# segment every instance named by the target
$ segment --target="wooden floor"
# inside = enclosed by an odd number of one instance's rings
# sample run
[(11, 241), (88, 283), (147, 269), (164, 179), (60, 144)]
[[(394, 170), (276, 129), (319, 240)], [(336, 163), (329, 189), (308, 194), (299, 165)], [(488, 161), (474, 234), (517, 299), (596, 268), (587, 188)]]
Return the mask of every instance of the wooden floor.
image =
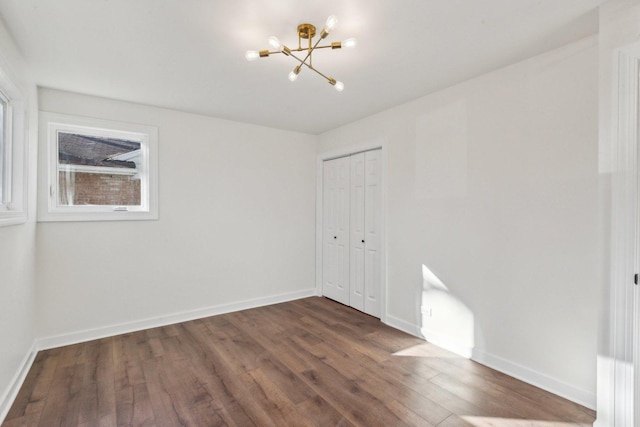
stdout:
[(596, 414), (590, 410), (438, 348), (430, 344), (381, 324), (378, 320), (327, 299), (316, 297), (203, 319), (40, 352), (3, 426), (286, 426), (479, 426), (591, 426)]

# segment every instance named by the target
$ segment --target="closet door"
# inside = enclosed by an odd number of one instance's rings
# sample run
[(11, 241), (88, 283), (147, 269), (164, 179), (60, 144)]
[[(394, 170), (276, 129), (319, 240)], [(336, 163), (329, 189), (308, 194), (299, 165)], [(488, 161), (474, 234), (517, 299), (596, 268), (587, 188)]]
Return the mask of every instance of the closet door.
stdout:
[(350, 292), (349, 305), (361, 311), (365, 311), (365, 198), (365, 153), (352, 154), (351, 157), (350, 213), (351, 220), (350, 225)]
[(327, 297), (349, 306), (349, 205), (350, 157), (324, 161), (323, 170), (323, 294)]
[(379, 318), (381, 314), (381, 274), (382, 270), (381, 247), (382, 214), (381, 167), (381, 149), (364, 152), (364, 182), (365, 186), (364, 197), (364, 249), (364, 312)]

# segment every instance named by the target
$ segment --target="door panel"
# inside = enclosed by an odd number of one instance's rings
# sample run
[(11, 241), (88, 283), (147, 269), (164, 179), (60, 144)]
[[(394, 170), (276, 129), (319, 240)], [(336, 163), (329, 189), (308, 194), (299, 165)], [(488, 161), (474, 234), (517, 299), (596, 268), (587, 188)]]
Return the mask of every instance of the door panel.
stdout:
[(365, 207), (364, 211), (365, 231), (364, 239), (365, 243), (365, 285), (364, 312), (377, 317), (381, 316), (381, 259), (380, 255), (381, 245), (381, 213), (382, 209), (381, 196), (381, 150), (372, 150), (364, 153), (365, 159)]
[(364, 312), (365, 278), (365, 246), (364, 242), (365, 236), (365, 153), (359, 153), (350, 156), (351, 171), (350, 212), (351, 223), (350, 258), (351, 271), (350, 272), (350, 306)]
[(349, 199), (350, 161), (348, 157), (323, 162), (323, 171), (323, 281), (323, 294), (328, 297), (344, 304), (349, 305)]

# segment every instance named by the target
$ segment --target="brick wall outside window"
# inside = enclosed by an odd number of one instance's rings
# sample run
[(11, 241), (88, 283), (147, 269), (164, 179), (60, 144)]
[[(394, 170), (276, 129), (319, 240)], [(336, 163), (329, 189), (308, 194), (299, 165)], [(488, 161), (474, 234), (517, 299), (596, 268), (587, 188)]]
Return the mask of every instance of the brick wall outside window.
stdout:
[[(124, 175), (113, 175), (89, 173), (71, 173), (59, 172), (59, 201), (60, 205), (107, 205), (138, 206), (141, 202), (140, 189), (140, 180)], [(74, 200), (68, 200), (70, 195)]]

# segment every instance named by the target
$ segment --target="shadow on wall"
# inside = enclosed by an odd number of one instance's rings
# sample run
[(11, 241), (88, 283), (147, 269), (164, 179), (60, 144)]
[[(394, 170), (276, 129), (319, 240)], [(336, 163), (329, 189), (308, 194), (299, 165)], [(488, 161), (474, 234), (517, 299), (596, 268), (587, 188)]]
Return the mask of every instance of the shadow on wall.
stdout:
[(475, 326), (473, 313), (467, 306), (451, 293), (449, 289), (424, 263), (422, 269), (423, 282), (421, 296), (421, 332), (426, 340), (466, 358), (471, 358), (475, 342)]

